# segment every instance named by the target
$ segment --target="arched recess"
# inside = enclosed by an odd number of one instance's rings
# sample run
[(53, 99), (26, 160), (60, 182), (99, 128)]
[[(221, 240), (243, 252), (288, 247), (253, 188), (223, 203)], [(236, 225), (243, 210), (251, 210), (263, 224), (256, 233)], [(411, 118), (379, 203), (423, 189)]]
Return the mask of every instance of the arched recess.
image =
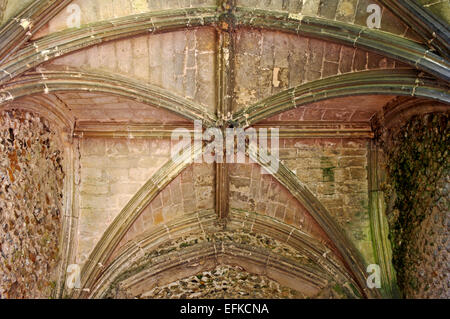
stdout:
[(446, 103), (450, 103), (450, 96), (448, 93), (448, 87), (445, 83), (439, 82), (416, 71), (412, 70), (375, 70), (373, 71), (364, 71), (335, 76), (311, 82), (283, 91), (246, 108), (235, 112), (232, 117), (232, 121), (241, 127), (247, 127), (260, 121), (282, 112), (292, 109), (298, 106), (323, 100), (340, 97), (360, 95), (378, 94), (391, 95), (401, 95), (428, 98)]
[(195, 274), (200, 271), (210, 270), (220, 264), (239, 266), (250, 273), (265, 275), (285, 285), (303, 292), (310, 297), (328, 285), (343, 287), (349, 297), (358, 297), (356, 284), (343, 267), (341, 261), (318, 240), (289, 225), (280, 222), (272, 218), (255, 213), (235, 212), (225, 230), (216, 224), (216, 217), (213, 212), (199, 211), (178, 218), (168, 223), (146, 231), (134, 240), (130, 241), (120, 249), (115, 259), (105, 269), (93, 286), (89, 298), (102, 298), (114, 295), (111, 291), (124, 283), (135, 292), (130, 297), (135, 297), (147, 289)]
[[(258, 163), (277, 179), (308, 211), (337, 248), (350, 272), (354, 276), (359, 288), (367, 296), (379, 296), (379, 292), (368, 289), (366, 285), (366, 263), (361, 254), (343, 230), (337, 224), (323, 205), (299, 179), (296, 175), (275, 157), (261, 153), (254, 145), (249, 145), (247, 149), (248, 155), (252, 160)], [(278, 165), (273, 166), (269, 166), (263, 163), (273, 163), (278, 161)], [(275, 171), (274, 167), (278, 168)]]
[[(89, 292), (104, 289), (105, 284), (110, 281), (109, 277), (102, 278), (105, 271), (104, 266), (112, 267), (124, 247), (135, 245), (136, 240), (132, 239), (117, 252), (117, 246), (131, 226), (141, 214), (145, 208), (168, 183), (174, 179), (186, 166), (193, 157), (185, 156), (182, 164), (176, 164), (170, 161), (148, 182), (137, 193), (116, 218), (102, 237), (94, 249), (83, 268), (82, 273), (82, 291), (74, 293), (76, 297), (84, 297), (101, 296)], [(376, 296), (376, 292), (369, 291), (365, 288), (365, 267), (364, 262), (356, 249), (343, 232), (332, 219), (324, 207), (300, 181), (285, 167), (280, 164), (279, 172), (271, 172), (274, 176), (308, 211), (322, 229), (325, 234), (337, 248), (338, 253), (343, 257), (336, 257), (343, 260), (340, 273), (346, 272), (355, 282), (355, 289), (363, 296)], [(239, 216), (230, 217), (237, 224), (244, 222), (248, 217)], [(129, 265), (126, 258), (117, 263), (120, 265)], [(249, 151), (253, 160), (259, 161), (254, 152)], [(287, 237), (291, 237), (296, 227), (291, 227)], [(193, 150), (196, 155), (200, 154), (201, 148)], [(326, 251), (330, 252), (329, 248), (320, 252), (326, 256)], [(310, 254), (318, 250), (310, 247)], [(167, 228), (163, 228), (165, 232), (169, 232), (168, 237), (172, 236)], [(215, 225), (221, 224), (214, 220)], [(284, 222), (276, 221), (281, 224)], [(116, 257), (111, 258), (112, 254)]]
[(40, 114), (53, 123), (59, 128), (61, 132), (65, 132), (67, 134), (66, 138), (70, 138), (71, 133), (74, 127), (75, 119), (64, 107), (61, 102), (51, 95), (38, 95), (34, 96), (25, 96), (14, 101), (0, 105), (0, 109), (10, 109), (15, 108), (34, 112)]
[(84, 92), (98, 92), (116, 95), (142, 102), (155, 107), (165, 109), (190, 120), (201, 120), (207, 126), (212, 126), (215, 122), (215, 115), (208, 112), (204, 107), (158, 87), (147, 84), (143, 84), (138, 81), (114, 74), (89, 72), (78, 70), (44, 70), (27, 74), (8, 83), (0, 92), (0, 103), (12, 101), (18, 98), (34, 94), (45, 94), (57, 92), (69, 92), (73, 91)]
[[(450, 105), (431, 100), (401, 96), (389, 102), (372, 118), (371, 122), (376, 138), (371, 141), (368, 158), (370, 210), (371, 225), (374, 242), (374, 250), (378, 263), (381, 267), (381, 278), (383, 289), (391, 290), (394, 297), (400, 297), (402, 293), (397, 285), (398, 279), (393, 263), (392, 239), (390, 234), (392, 230), (390, 222), (392, 208), (395, 196), (387, 200), (389, 192), (393, 192), (388, 185), (393, 176), (389, 176), (389, 166), (394, 164), (387, 159), (394, 154), (408, 154), (404, 149), (400, 152), (390, 144), (394, 136), (414, 137), (414, 134), (407, 134), (401, 131), (410, 120), (434, 114), (448, 115), (450, 111)], [(440, 129), (439, 125), (433, 125), (431, 129), (437, 133)], [(428, 185), (433, 185), (428, 175), (426, 179)], [(413, 172), (420, 172), (420, 169), (412, 169)], [(425, 135), (421, 128), (419, 135)], [(422, 139), (421, 143), (426, 143), (427, 139)], [(431, 294), (433, 289), (426, 288)], [(421, 146), (422, 150), (430, 148)], [(433, 167), (443, 167), (441, 164)], [(415, 126), (415, 133), (419, 132)], [(440, 152), (431, 152), (436, 155)], [(415, 291), (420, 292), (416, 286)], [(419, 154), (415, 158), (421, 158)], [(434, 193), (431, 191), (424, 194)]]
[(442, 103), (438, 101), (416, 98), (402, 96), (395, 99), (387, 104), (372, 120), (372, 125), (376, 128), (380, 128), (380, 124), (385, 129), (389, 129), (393, 127), (400, 126), (399, 124), (406, 123), (411, 117), (415, 115), (436, 112), (450, 112), (450, 105)]
[(275, 12), (268, 10), (258, 10), (237, 7), (235, 15), (236, 25), (275, 30), (303, 35), (348, 45), (354, 47), (363, 49), (380, 54), (384, 56), (392, 58), (410, 65), (446, 81), (450, 80), (449, 62), (445, 59), (436, 54), (430, 52), (428, 48), (416, 42), (395, 35), (369, 28), (326, 19), (292, 14), (285, 12)]
[(104, 42), (148, 33), (165, 32), (186, 28), (217, 24), (243, 26), (262, 28), (304, 35), (371, 51), (403, 62), (448, 81), (450, 77), (448, 61), (430, 52), (424, 46), (410, 40), (380, 31), (346, 23), (319, 18), (303, 16), (299, 18), (286, 12), (276, 12), (261, 10), (251, 10), (244, 8), (236, 8), (234, 12), (228, 13), (218, 12), (216, 8), (192, 8), (180, 10), (169, 10), (153, 13), (147, 13), (104, 21), (74, 30), (67, 30), (50, 35), (35, 41), (15, 54), (5, 63), (0, 66), (3, 72), (0, 76), (0, 83), (4, 83), (19, 75), (32, 69), (44, 62), (66, 54)]

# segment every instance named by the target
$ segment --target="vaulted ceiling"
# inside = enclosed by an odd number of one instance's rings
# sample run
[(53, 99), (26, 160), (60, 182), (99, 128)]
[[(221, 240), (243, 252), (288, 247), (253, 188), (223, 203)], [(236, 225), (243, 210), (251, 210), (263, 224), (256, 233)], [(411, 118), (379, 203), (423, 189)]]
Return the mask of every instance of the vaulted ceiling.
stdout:
[[(383, 212), (371, 202), (371, 188), (375, 188), (373, 177), (376, 167), (370, 147), (379, 118), (428, 105), (445, 109), (450, 101), (448, 90), (450, 75), (448, 55), (448, 2), (415, 1), (321, 0), (202, 0), (164, 1), (94, 0), (4, 1), (0, 2), (3, 24), (0, 33), (0, 107), (29, 109), (44, 115), (61, 127), (69, 152), (67, 196), (67, 221), (63, 263), (82, 265), (82, 290), (65, 291), (75, 297), (132, 297), (149, 295), (154, 288), (213, 269), (222, 264), (242, 267), (246, 272), (267, 277), (308, 297), (318, 296), (336, 286), (343, 287), (337, 297), (379, 297), (380, 292), (366, 287), (367, 263), (384, 264), (383, 280), (390, 283), (394, 280), (383, 249), (376, 245), (384, 240), (375, 220)], [(248, 149), (245, 155), (253, 160), (253, 164), (191, 163), (201, 151), (196, 145), (179, 163), (170, 158), (170, 135), (173, 129), (181, 127), (194, 131), (193, 120), (201, 120), (203, 127), (280, 128), (279, 169), (271, 174), (261, 174), (262, 160), (256, 150)], [(72, 27), (78, 9), (80, 13), (80, 26)], [(380, 293), (389, 296), (393, 293), (387, 289)]]

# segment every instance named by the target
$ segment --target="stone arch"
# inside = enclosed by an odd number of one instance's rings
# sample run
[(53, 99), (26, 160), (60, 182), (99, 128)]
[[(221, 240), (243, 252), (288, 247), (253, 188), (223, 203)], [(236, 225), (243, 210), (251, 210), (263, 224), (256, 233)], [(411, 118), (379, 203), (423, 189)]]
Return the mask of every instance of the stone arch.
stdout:
[(415, 71), (407, 70), (375, 70), (373, 71), (366, 71), (334, 76), (328, 78), (307, 83), (281, 92), (265, 99), (244, 109), (238, 111), (233, 114), (233, 120), (237, 122), (240, 126), (247, 127), (261, 120), (292, 109), (299, 106), (318, 101), (339, 97), (363, 95), (377, 94), (394, 95), (402, 95), (428, 98), (447, 103), (450, 103), (450, 97), (447, 93), (447, 89), (445, 84), (441, 84), (429, 78), (420, 78)]
[[(272, 218), (253, 213), (244, 213), (234, 216), (235, 222), (229, 229), (219, 230), (212, 212), (200, 211), (176, 218), (168, 223), (146, 231), (122, 247), (113, 262), (108, 265), (93, 287), (90, 297), (98, 298), (107, 295), (112, 285), (132, 276), (145, 276), (134, 281), (150, 280), (150, 287), (152, 282), (162, 284), (166, 277), (173, 279), (183, 276), (177, 272), (165, 273), (173, 268), (173, 264), (165, 262), (172, 259), (189, 273), (194, 273), (202, 269), (209, 269), (212, 265), (223, 264), (232, 264), (241, 266), (253, 273), (264, 273), (288, 286), (301, 287), (305, 280), (310, 285), (323, 288), (334, 278), (341, 285), (356, 286), (340, 262), (322, 243), (291, 226), (274, 220)], [(265, 240), (279, 248), (276, 253), (257, 249)], [(291, 265), (290, 271), (278, 273), (281, 269), (274, 272), (277, 263), (286, 263)], [(157, 270), (150, 270), (146, 267), (157, 259), (162, 268), (157, 267)], [(248, 240), (254, 241), (259, 234), (260, 238), (249, 246)], [(147, 289), (148, 282), (139, 284)], [(311, 293), (310, 287), (302, 292)], [(287, 255), (281, 251), (290, 251)], [(291, 257), (297, 258), (297, 264)], [(195, 239), (199, 234), (202, 239)], [(170, 255), (173, 250), (176, 255)], [(251, 260), (250, 264), (244, 260)]]
[[(83, 268), (83, 283), (85, 288), (92, 289), (102, 272), (102, 268), (114, 264), (123, 249), (135, 244), (136, 239), (135, 235), (123, 240), (125, 234), (136, 221), (146, 219), (141, 214), (153, 214), (157, 213), (144, 208), (149, 204), (168, 182), (168, 178), (173, 181), (191, 159), (186, 157), (186, 162), (174, 171), (167, 163), (156, 175), (161, 176), (170, 171), (171, 175), (165, 178), (165, 183), (158, 187), (149, 188), (154, 182), (145, 184), (116, 218), (97, 244)], [(324, 207), (307, 188), (303, 186), (296, 176), (280, 163), (280, 170), (273, 176), (304, 206), (321, 228), (325, 235), (331, 239), (329, 249), (341, 257), (345, 266), (341, 266), (341, 271), (349, 271), (350, 277), (354, 276), (357, 289), (363, 294), (370, 294), (364, 287), (365, 279), (364, 272), (365, 268), (364, 262), (353, 244), (341, 229), (337, 226)], [(252, 150), (248, 150), (250, 157), (257, 162), (262, 163)], [(145, 229), (145, 226), (136, 228), (138, 233)], [(165, 223), (161, 229), (168, 230)], [(81, 296), (87, 297), (89, 294), (82, 293)], [(123, 259), (120, 264), (127, 263)], [(174, 222), (181, 217), (175, 217)]]
[[(219, 237), (229, 230), (245, 229), (245, 237), (256, 228), (285, 244), (294, 244), (324, 271), (316, 274), (308, 268), (284, 262), (278, 253), (255, 253), (255, 267), (266, 271), (275, 254), (285, 273), (314, 278), (310, 283), (320, 287), (328, 274), (348, 278), (361, 297), (395, 296), (395, 276), (393, 272), (385, 218), (390, 211), (384, 207), (382, 156), (377, 144), (386, 129), (391, 133), (396, 125), (425, 114), (424, 119), (433, 118), (435, 112), (448, 113), (449, 95), (448, 29), (422, 4), (410, 5), (406, 1), (382, 0), (381, 26), (366, 26), (367, 0), (323, 1), (208, 0), (152, 1), (112, 1), (83, 19), (90, 24), (66, 30), (66, 12), (59, 13), (71, 0), (28, 1), (13, 6), (22, 7), (18, 15), (1, 26), (0, 61), (0, 109), (35, 111), (54, 122), (63, 136), (68, 156), (65, 205), (74, 210), (65, 214), (63, 257), (56, 289), (63, 290), (67, 262), (83, 263), (93, 245), (98, 244), (84, 265), (83, 276), (84, 291), (76, 290), (71, 296), (103, 296), (113, 269), (131, 270), (126, 254), (140, 251), (141, 246), (165, 231), (171, 222), (173, 232), (185, 222), (198, 223), (194, 233), (203, 235), (202, 227), (210, 222)], [(216, 126), (223, 132), (227, 128), (279, 128), (282, 140), (280, 170), (271, 172), (279, 186), (280, 197), (300, 204), (294, 215), (276, 207), (274, 216), (265, 216), (251, 205), (238, 208), (229, 205), (232, 167), (221, 163), (212, 164), (202, 178), (214, 180), (208, 186), (216, 196), (208, 201), (216, 207), (178, 207), (167, 201), (165, 219), (161, 223), (160, 208), (152, 205), (168, 193), (179, 194), (178, 180), (189, 170), (190, 159), (201, 150), (196, 148), (180, 162), (167, 161), (170, 131), (194, 120), (203, 120), (205, 128)], [(365, 288), (366, 262), (381, 264), (382, 292)], [(231, 261), (234, 252), (249, 265), (251, 248), (236, 250), (224, 240), (219, 239), (226, 252), (219, 258)], [(369, 112), (352, 113), (359, 98), (381, 96)], [(310, 213), (323, 232), (314, 232), (314, 226), (297, 229), (291, 227), (305, 213)], [(214, 243), (204, 255), (200, 245), (191, 251), (205, 260), (210, 256), (219, 259)], [(132, 119), (138, 105), (149, 106), (147, 116), (136, 123)], [(125, 280), (134, 289), (138, 281), (154, 280), (141, 272)], [(93, 9), (102, 0), (75, 0)], [(205, 50), (186, 44), (192, 38), (203, 42)], [(78, 122), (77, 113), (85, 104), (89, 115)], [(259, 33), (269, 36), (256, 41), (240, 41)], [(150, 228), (139, 223), (150, 216), (156, 223)], [(446, 120), (434, 119), (431, 128), (439, 129)], [(249, 149), (249, 156), (262, 163), (255, 149)], [(8, 7), (0, 0), (0, 21)], [(336, 102), (344, 104), (340, 110), (326, 107)], [(164, 66), (178, 65), (163, 75)], [(210, 38), (196, 37), (204, 31), (209, 32)], [(197, 54), (208, 56), (198, 64)], [(70, 96), (78, 100), (71, 109)], [(190, 257), (188, 248), (179, 255)], [(237, 108), (235, 101), (244, 96)], [(115, 18), (121, 3), (124, 7)], [(174, 258), (175, 268), (181, 264)], [(142, 86), (139, 79), (150, 84)]]
[[(11, 102), (0, 105), (0, 112), (19, 112), (19, 114), (31, 114), (30, 118), (39, 117), (49, 124), (52, 135), (49, 139), (50, 144), (57, 145), (59, 155), (54, 154), (48, 158), (59, 158), (62, 173), (64, 176), (60, 185), (58, 183), (58, 189), (64, 196), (56, 200), (61, 204), (57, 207), (61, 212), (59, 217), (60, 221), (59, 230), (56, 241), (59, 245), (57, 272), (59, 274), (52, 280), (52, 297), (59, 297), (64, 288), (65, 270), (66, 270), (69, 256), (66, 248), (71, 246), (72, 233), (74, 225), (72, 217), (72, 207), (73, 199), (71, 195), (74, 189), (73, 180), (73, 172), (74, 168), (72, 136), (75, 123), (75, 119), (55, 96), (49, 95), (40, 95), (36, 96), (25, 96)], [(53, 172), (48, 178), (51, 180), (59, 174)], [(44, 184), (44, 181), (37, 179), (40, 183)], [(33, 167), (27, 167), (28, 171)], [(33, 134), (30, 130), (29, 134)]]
[(290, 169), (286, 167), (283, 163), (279, 162), (277, 171), (273, 171), (271, 167), (263, 164), (278, 160), (270, 155), (266, 156), (259, 153), (257, 149), (250, 147), (248, 149), (248, 156), (254, 161), (265, 167), (283, 186), (287, 188), (292, 195), (309, 211), (311, 215), (336, 247), (350, 271), (355, 277), (360, 289), (368, 295), (374, 293), (367, 289), (365, 284), (366, 280), (365, 277), (366, 263), (361, 254), (346, 234), (330, 215), (324, 206), (298, 178)]
[[(88, 47), (106, 41), (153, 32), (163, 32), (186, 27), (195, 27), (218, 23), (220, 19), (215, 11), (210, 8), (194, 8), (183, 10), (169, 10), (163, 13), (146, 13), (133, 18), (127, 17), (112, 22), (106, 21), (100, 22), (92, 26), (81, 28), (75, 31), (67, 30), (59, 33), (59, 39), (51, 35), (36, 41), (12, 57), (4, 66), (4, 74), (0, 78), (0, 82), (2, 83), (27, 71), (50, 59), (60, 56), (65, 53)], [(448, 67), (445, 60), (427, 50), (421, 45), (401, 37), (391, 35), (387, 36), (382, 32), (337, 21), (333, 22), (313, 17), (305, 17), (300, 20), (294, 16), (284, 13), (262, 12), (258, 18), (245, 12), (236, 14), (237, 25), (265, 28), (298, 34), (300, 33), (314, 37), (362, 48), (390, 57), (420, 68), (425, 71), (445, 80), (449, 80)], [(109, 29), (110, 32), (105, 32), (105, 27)], [(41, 49), (36, 53), (36, 46)], [(120, 28), (115, 26), (120, 23)], [(328, 32), (323, 32), (325, 28)]]
[(0, 109), (20, 109), (34, 112), (40, 114), (52, 122), (63, 132), (70, 134), (73, 129), (75, 121), (74, 117), (64, 109), (64, 106), (53, 96), (41, 95), (36, 96), (25, 96), (14, 101), (0, 105)]
[(16, 81), (11, 82), (0, 92), (2, 98), (1, 102), (7, 102), (20, 97), (32, 94), (58, 92), (78, 91), (79, 92), (101, 92), (125, 97), (131, 99), (144, 102), (152, 106), (168, 110), (185, 118), (192, 120), (201, 119), (205, 121), (205, 125), (213, 125), (215, 116), (206, 111), (203, 107), (165, 90), (149, 85), (142, 84), (137, 81), (111, 74), (104, 74), (86, 72), (79, 70), (73, 70), (71, 71), (45, 71), (37, 73), (31, 73)]
[(416, 99), (408, 97), (398, 97), (387, 104), (373, 119), (373, 125), (378, 126), (382, 123), (385, 128), (389, 129), (407, 122), (412, 117), (415, 115), (438, 112), (446, 113), (450, 111), (450, 105), (442, 103), (439, 101), (435, 101), (424, 99)]

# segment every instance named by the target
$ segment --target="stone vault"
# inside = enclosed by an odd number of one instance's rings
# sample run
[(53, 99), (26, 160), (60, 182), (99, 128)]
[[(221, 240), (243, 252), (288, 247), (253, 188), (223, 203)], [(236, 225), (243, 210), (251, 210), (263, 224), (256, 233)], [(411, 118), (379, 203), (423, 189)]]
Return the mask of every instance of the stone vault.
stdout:
[[(448, 258), (449, 106), (449, 6), (447, 2), (388, 0), (82, 0), (0, 1), (0, 298), (352, 298), (449, 298)], [(192, 161), (202, 152), (202, 144), (193, 143), (180, 162), (171, 157), (171, 133), (179, 127), (196, 134), (195, 121), (201, 121), (203, 129), (279, 129), (277, 170), (264, 175), (262, 155), (246, 142), (244, 163), (209, 163)], [(374, 264), (382, 286), (374, 288), (367, 282)]]

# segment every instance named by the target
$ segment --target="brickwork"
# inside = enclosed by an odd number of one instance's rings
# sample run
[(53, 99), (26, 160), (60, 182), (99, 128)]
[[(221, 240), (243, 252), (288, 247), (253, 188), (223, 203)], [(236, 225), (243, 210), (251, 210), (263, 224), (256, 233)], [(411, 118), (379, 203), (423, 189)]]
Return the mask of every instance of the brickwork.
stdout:
[(291, 195), (274, 177), (269, 174), (261, 174), (261, 167), (256, 164), (235, 164), (230, 166), (230, 208), (250, 212), (255, 212), (275, 218), (289, 225), (292, 225), (307, 233), (319, 238), (322, 238), (324, 242), (328, 241), (323, 232), (302, 204)]
[[(281, 11), (329, 19), (367, 27), (367, 19), (372, 12), (367, 12), (367, 7), (371, 4), (378, 4), (381, 9), (381, 30), (408, 37), (413, 39), (417, 39), (416, 35), (398, 18), (376, 1), (366, 0), (307, 0), (303, 1), (297, 0), (240, 0), (236, 2), (238, 7), (255, 8), (267, 10)], [(84, 25), (95, 22), (148, 12), (154, 12), (171, 9), (213, 7), (217, 5), (217, 1), (213, 0), (132, 0), (75, 0), (71, 3), (78, 5), (80, 9), (80, 24)], [(34, 36), (34, 39), (69, 28), (67, 21), (73, 12), (64, 10), (55, 17)], [(434, 4), (430, 8), (443, 17), (448, 19), (448, 4)], [(8, 5), (5, 16), (9, 18), (17, 7), (16, 2), (12, 1), (13, 5)]]
[(359, 96), (340, 98), (331, 99), (309, 104), (278, 114), (258, 123), (267, 123), (291, 121), (295, 123), (297, 121), (321, 121), (344, 122), (369, 122), (376, 112), (380, 111), (383, 105), (384, 105), (394, 98), (393, 96)]
[(165, 123), (182, 122), (187, 123), (188, 121), (175, 115), (171, 112), (117, 96), (107, 95), (109, 94), (76, 92), (64, 93), (54, 94), (69, 107), (71, 111), (78, 121), (106, 121), (136, 123), (156, 123), (161, 124)]

